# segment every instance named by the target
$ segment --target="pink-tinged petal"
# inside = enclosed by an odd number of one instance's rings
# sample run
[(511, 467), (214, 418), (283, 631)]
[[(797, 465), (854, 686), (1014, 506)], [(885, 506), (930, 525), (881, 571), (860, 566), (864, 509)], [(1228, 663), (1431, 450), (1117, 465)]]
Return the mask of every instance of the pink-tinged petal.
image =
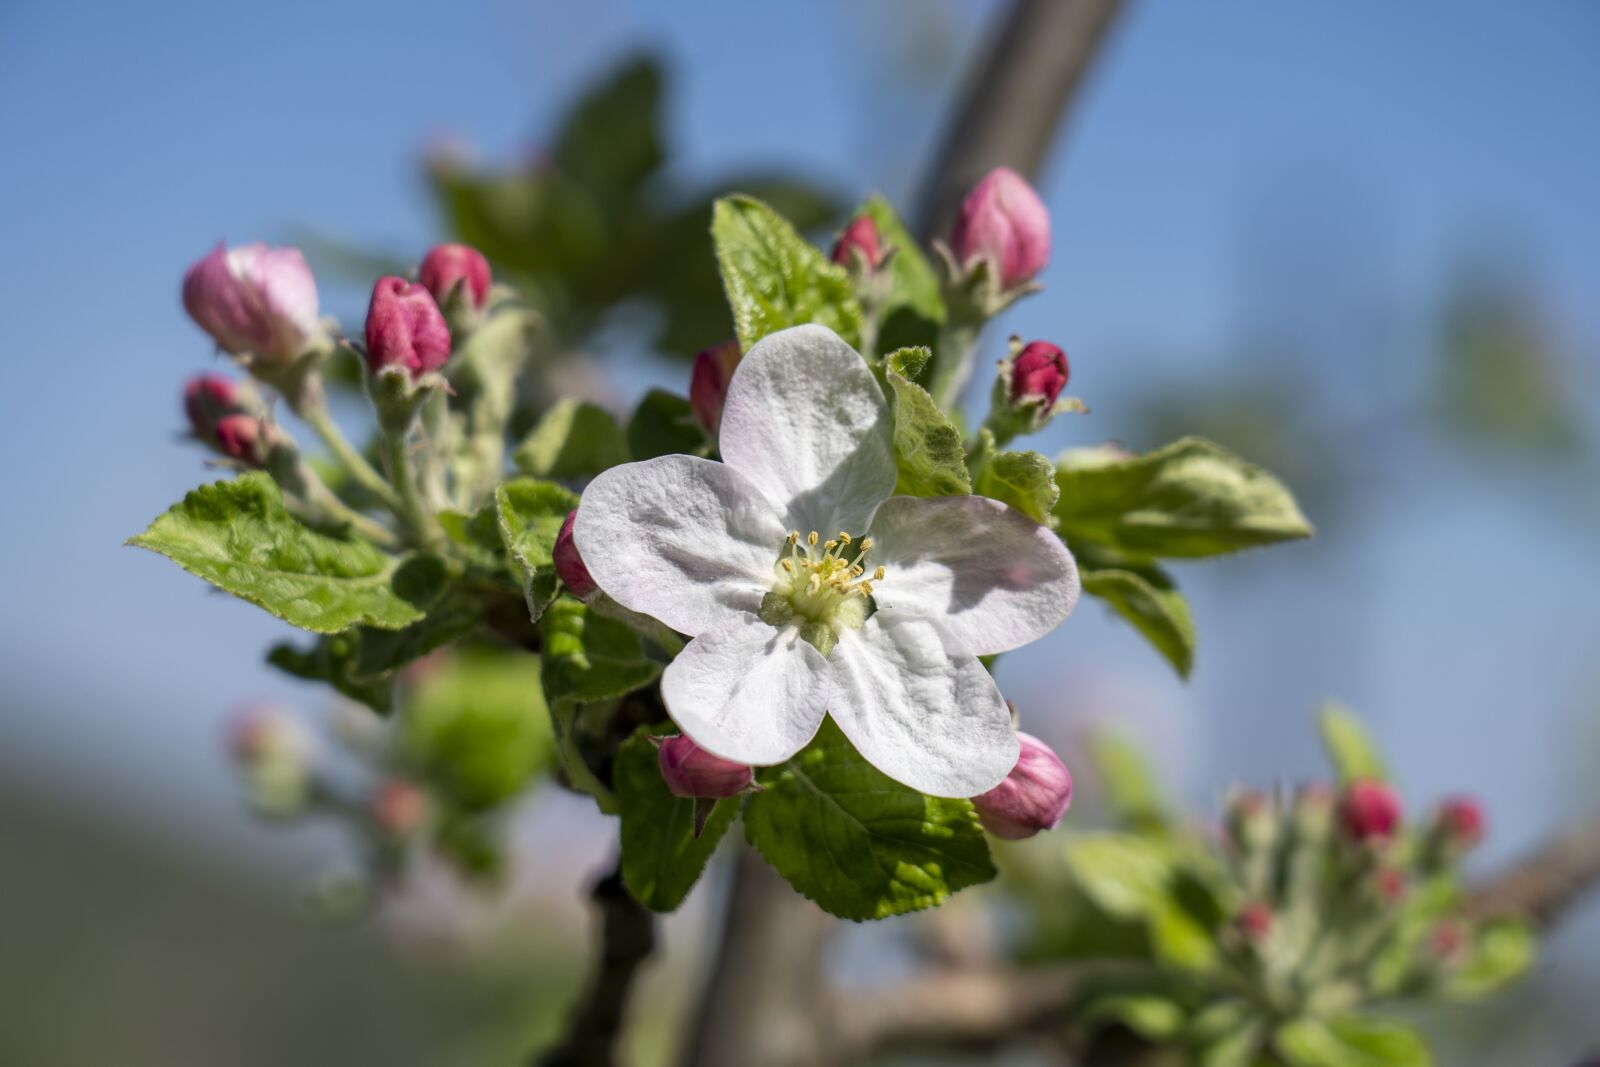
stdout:
[(1004, 167), (991, 170), (965, 197), (952, 232), (951, 245), (959, 263), (968, 268), (981, 259), (989, 262), (999, 285), (1006, 289), (1031, 281), (1048, 263), (1052, 241), (1049, 212), (1029, 183), (1014, 171)]
[(828, 661), (834, 681), (830, 713), (863, 758), (890, 777), (924, 793), (944, 797), (972, 797), (996, 787), (1018, 762), (1019, 746), (1007, 708), (993, 680), (974, 656), (951, 656), (932, 623), (915, 619), (885, 620), (881, 612), (869, 618), (861, 629), (843, 632)]
[(610, 597), (631, 610), (653, 617), (679, 632), (694, 635), (756, 611), (773, 582), (773, 570), (787, 534), (771, 503), (741, 475), (726, 465), (695, 457), (671, 455), (615, 467), (597, 476), (584, 491), (573, 527), (573, 540), (591, 577)]
[(375, 375), (388, 368), (402, 368), (414, 378), (441, 369), (448, 360), (451, 350), (450, 332), (442, 313), (432, 297), (424, 287), (394, 275), (378, 279), (374, 287), (366, 321), (367, 365)]
[(813, 738), (825, 715), (831, 690), (828, 661), (792, 627), (780, 630), (746, 614), (694, 638), (667, 668), (662, 677), (661, 692), (669, 713), (685, 735), (709, 754), (737, 763), (760, 766), (780, 763), (797, 753)]
[(982, 496), (928, 498), (894, 497), (879, 507), (871, 529), (874, 544), (869, 561), (885, 566), (884, 580), (874, 582), (874, 601), (886, 615), (926, 618), (936, 623), (952, 652), (986, 656), (1021, 647), (1051, 631), (1072, 612), (1079, 594), (1079, 575), (1071, 554), (1056, 534), (1009, 506)]

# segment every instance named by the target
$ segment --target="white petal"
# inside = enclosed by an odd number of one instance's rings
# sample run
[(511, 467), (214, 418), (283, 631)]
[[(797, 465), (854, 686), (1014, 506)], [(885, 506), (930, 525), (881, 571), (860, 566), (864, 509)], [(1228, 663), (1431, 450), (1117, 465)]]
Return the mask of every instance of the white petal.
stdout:
[(739, 471), (788, 512), (790, 525), (803, 532), (843, 529), (856, 534), (866, 526), (875, 508), (892, 493), (896, 478), (889, 411), (881, 391), (865, 361), (831, 330), (808, 324), (770, 334), (750, 348), (733, 373), (721, 418), (718, 444), (724, 461)]
[(827, 661), (790, 626), (781, 631), (748, 615), (696, 637), (669, 665), (662, 676), (661, 693), (672, 718), (697, 745), (722, 758), (756, 766), (781, 763), (802, 749), (814, 736), (825, 714), (832, 686)]
[(785, 543), (786, 532), (770, 501), (727, 465), (689, 456), (671, 455), (615, 467), (594, 478), (582, 496), (572, 535), (585, 565), (600, 588), (625, 607), (654, 617), (680, 632), (695, 635), (756, 609), (772, 582), (772, 569)]
[(1003, 780), (1017, 762), (1019, 746), (1008, 710), (992, 678), (974, 656), (950, 656), (932, 622), (913, 619), (885, 620), (874, 614), (861, 629), (843, 634), (828, 661), (834, 675), (834, 698), (828, 710), (865, 759), (895, 780), (936, 797), (971, 797), (987, 791)]
[(1075, 562), (1060, 538), (1025, 515), (985, 496), (932, 498), (895, 497), (881, 505), (870, 529), (874, 542), (868, 565), (883, 564), (887, 576), (874, 584), (874, 599), (880, 611), (892, 616), (924, 617), (936, 621), (951, 651), (983, 656), (1021, 647), (1048, 633), (1069, 615), (1079, 596), (1079, 579)]

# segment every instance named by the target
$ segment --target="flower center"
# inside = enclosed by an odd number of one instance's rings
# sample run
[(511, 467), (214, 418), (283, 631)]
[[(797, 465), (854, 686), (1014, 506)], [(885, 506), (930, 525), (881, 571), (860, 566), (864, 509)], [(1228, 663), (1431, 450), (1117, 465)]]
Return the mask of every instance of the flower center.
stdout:
[(775, 626), (798, 624), (802, 637), (828, 656), (842, 631), (860, 627), (873, 610), (873, 583), (884, 579), (885, 570), (881, 565), (868, 574), (866, 559), (874, 544), (870, 537), (858, 540), (842, 530), (834, 539), (822, 541), (815, 530), (804, 537), (797, 531), (791, 533), (774, 567), (774, 585), (763, 599), (759, 616)]

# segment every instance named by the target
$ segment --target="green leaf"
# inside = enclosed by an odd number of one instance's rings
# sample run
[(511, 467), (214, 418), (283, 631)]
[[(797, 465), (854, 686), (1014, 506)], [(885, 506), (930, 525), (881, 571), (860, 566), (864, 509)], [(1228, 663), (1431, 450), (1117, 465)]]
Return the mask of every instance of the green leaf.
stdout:
[(972, 492), (961, 434), (928, 393), (899, 368), (915, 373), (929, 358), (928, 349), (910, 349), (893, 353), (886, 362), (884, 377), (894, 397), (894, 419), (893, 438), (898, 474), (895, 492), (900, 495), (925, 496), (967, 495)]
[(1486, 922), (1475, 931), (1468, 961), (1445, 985), (1444, 994), (1451, 999), (1474, 999), (1495, 991), (1525, 973), (1532, 964), (1537, 953), (1537, 945), (1529, 924), (1520, 918), (1508, 917)]
[(1135, 627), (1168, 661), (1181, 677), (1187, 678), (1193, 665), (1196, 635), (1187, 603), (1166, 572), (1151, 564), (1139, 564), (1089, 546), (1076, 552), (1083, 592), (1103, 599), (1124, 619)]
[(1092, 759), (1098, 775), (1103, 800), (1116, 823), (1142, 833), (1151, 833), (1165, 828), (1171, 822), (1168, 806), (1154, 775), (1142, 755), (1131, 742), (1114, 734), (1101, 732), (1091, 738)]
[(1318, 1019), (1300, 1019), (1280, 1027), (1274, 1037), (1275, 1048), (1290, 1067), (1430, 1067), (1432, 1060), (1424, 1044), (1414, 1032), (1397, 1024), (1364, 1017), (1352, 1016), (1325, 1022)]
[(397, 720), (398, 737), (408, 758), (467, 810), (481, 810), (498, 804), (521, 792), (553, 758), (554, 742), (540, 687), (541, 664), (538, 656), (507, 648), (466, 646), (454, 652), (419, 678)]
[(1203, 886), (1179, 867), (1174, 849), (1162, 840), (1126, 834), (1105, 833), (1081, 836), (1069, 842), (1066, 854), (1067, 866), (1077, 884), (1094, 903), (1114, 917), (1143, 921), (1159, 960), (1174, 966), (1195, 969), (1206, 967), (1215, 955), (1213, 930), (1196, 910), (1214, 911), (1213, 902), (1193, 900), (1194, 895), (1204, 895)]
[(318, 633), (337, 633), (359, 624), (397, 630), (421, 619), (428, 604), (442, 592), (442, 584), (412, 580), (420, 575), (364, 541), (339, 539), (313, 531), (288, 514), (278, 487), (266, 473), (250, 472), (230, 481), (216, 482), (193, 491), (128, 543), (164, 555), (186, 570), (296, 626)]
[(879, 340), (880, 351), (911, 345), (931, 345), (935, 340), (939, 325), (945, 321), (946, 315), (939, 278), (925, 256), (888, 201), (879, 195), (866, 201), (860, 213), (870, 216), (877, 226), (884, 250), (894, 249), (888, 263), (889, 286), (883, 308)]
[(1043, 524), (1050, 525), (1058, 494), (1055, 467), (1048, 458), (1035, 451), (997, 451), (993, 434), (986, 428), (979, 432), (979, 442), (968, 462), (973, 474), (973, 491), (1006, 504)]
[(1084, 1025), (1092, 1026), (1106, 1022), (1118, 1023), (1147, 1039), (1158, 1042), (1169, 1040), (1178, 1034), (1185, 1021), (1185, 1014), (1182, 1005), (1166, 997), (1151, 993), (1119, 993), (1096, 997), (1085, 1006), (1079, 1019)]
[(1099, 449), (1063, 454), (1056, 476), (1060, 494), (1054, 509), (1062, 535), (1072, 542), (1090, 542), (1142, 555), (1176, 557), (1203, 557), (1310, 536), (1312, 530), (1288, 490), (1271, 475), (1210, 442), (1197, 438), (1186, 438), (1154, 452), (1126, 458)]
[(625, 886), (641, 904), (657, 912), (673, 912), (687, 896), (738, 813), (739, 803), (736, 799), (717, 800), (698, 837), (694, 831), (696, 801), (674, 796), (661, 778), (656, 750), (645, 727), (621, 745), (614, 765), (613, 780), (620, 810), (622, 870)]
[(687, 398), (659, 389), (653, 389), (641, 400), (627, 426), (627, 447), (632, 459), (638, 461), (671, 454), (703, 454), (707, 443), (705, 432), (696, 420)]
[(579, 504), (577, 495), (557, 485), (526, 479), (513, 479), (496, 488), (495, 501), (499, 532), (506, 550), (522, 578), (531, 618), (537, 622), (557, 593), (558, 579), (553, 562), (553, 547), (567, 515)]
[(537, 478), (571, 479), (588, 478), (629, 460), (625, 436), (615, 417), (592, 403), (565, 398), (558, 401), (544, 413), (539, 422), (517, 448), (513, 457), (519, 469)]
[(793, 887), (831, 914), (856, 921), (877, 919), (939, 905), (954, 891), (991, 880), (996, 873), (974, 810), (969, 800), (930, 798), (890, 779), (867, 763), (829, 719), (809, 746), (797, 756), (761, 777), (766, 790), (751, 797), (744, 812), (748, 840)]
[(318, 638), (312, 646), (302, 650), (287, 642), (277, 645), (268, 653), (267, 662), (296, 677), (328, 683), (340, 692), (386, 715), (392, 708), (392, 680), (398, 671), (418, 659), (471, 634), (482, 622), (482, 608), (476, 599), (465, 595), (449, 594), (433, 607), (421, 621), (399, 630), (383, 630), (365, 626)]
[(852, 346), (859, 343), (861, 312), (846, 270), (834, 264), (795, 231), (789, 223), (760, 201), (742, 195), (718, 199), (713, 208), (712, 234), (725, 289), (741, 346), (745, 351), (767, 334), (796, 325), (816, 323), (830, 328)]
[(1340, 784), (1363, 778), (1386, 780), (1387, 774), (1379, 753), (1358, 718), (1347, 709), (1330, 701), (1319, 714), (1319, 731), (1325, 748), (1333, 764)]
[(647, 658), (639, 635), (624, 623), (596, 614), (571, 597), (558, 597), (538, 620), (543, 641), (542, 686), (555, 729), (559, 754), (572, 786), (595, 796), (604, 811), (615, 812), (616, 797), (602, 776), (611, 757), (609, 729), (613, 701), (655, 681), (663, 666)]
[(660, 167), (665, 158), (660, 129), (660, 106), (663, 76), (657, 60), (645, 54), (629, 58), (591, 87), (565, 117), (560, 130), (553, 140), (552, 159), (559, 170), (603, 199), (614, 200), (633, 190)]

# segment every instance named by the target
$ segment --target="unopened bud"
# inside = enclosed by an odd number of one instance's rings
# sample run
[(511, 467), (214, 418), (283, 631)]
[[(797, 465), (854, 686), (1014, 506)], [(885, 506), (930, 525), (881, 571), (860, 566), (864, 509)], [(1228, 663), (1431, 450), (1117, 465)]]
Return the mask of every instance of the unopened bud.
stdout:
[(1401, 818), (1401, 805), (1397, 793), (1386, 783), (1376, 779), (1357, 779), (1346, 787), (1339, 803), (1339, 818), (1342, 829), (1349, 838), (1359, 842), (1381, 842), (1389, 840), (1398, 830)]
[(753, 787), (753, 772), (750, 766), (723, 759), (705, 751), (684, 735), (652, 739), (657, 747), (660, 772), (669, 790), (676, 796), (684, 798), (717, 799), (735, 796)]
[(1019, 731), (1020, 755), (1013, 769), (999, 785), (972, 800), (984, 828), (997, 837), (1009, 840), (1026, 839), (1058, 825), (1070, 805), (1073, 792), (1073, 780), (1070, 772), (1054, 751), (1037, 738)]
[(1242, 908), (1236, 917), (1235, 922), (1236, 927), (1247, 942), (1258, 945), (1270, 934), (1273, 923), (1273, 913), (1269, 905), (1260, 901), (1251, 901)]
[(729, 382), (742, 356), (737, 340), (730, 340), (699, 353), (695, 358), (691, 373), (689, 396), (692, 411), (704, 428), (714, 436), (718, 430)]
[(1409, 888), (1409, 879), (1402, 869), (1392, 866), (1382, 866), (1373, 874), (1372, 885), (1381, 901), (1388, 905), (1398, 904), (1405, 896)]
[(264, 814), (286, 816), (302, 810), (310, 797), (313, 749), (311, 738), (297, 718), (272, 707), (252, 707), (238, 713), (227, 724), (227, 744), (245, 779), (252, 803)]
[(992, 170), (965, 196), (951, 234), (951, 248), (960, 266), (969, 272), (979, 261), (987, 263), (994, 281), (1004, 291), (1030, 282), (1044, 267), (1049, 260), (1051, 240), (1049, 212), (1028, 182), (1014, 171), (1004, 167)]
[(315, 280), (298, 248), (274, 248), (258, 243), (229, 250), (223, 243), (186, 271), (181, 292), (187, 314), (227, 353), (275, 363), (291, 362), (311, 348), (321, 336)]
[(558, 533), (552, 553), (553, 561), (557, 574), (570, 593), (581, 600), (587, 600), (597, 592), (599, 588), (591, 576), (582, 559), (573, 537), (573, 529), (577, 512), (572, 510), (566, 518)]
[(880, 235), (874, 219), (869, 215), (863, 214), (852, 220), (841, 233), (831, 252), (831, 261), (849, 269), (874, 270), (880, 266), (884, 259)]
[(227, 416), (218, 421), (214, 429), (212, 441), (221, 454), (247, 467), (262, 468), (267, 466), (269, 454), (280, 438), (279, 433), (266, 421), (253, 415), (236, 414)]
[(1010, 370), (1009, 397), (1013, 407), (1035, 407), (1045, 412), (1053, 408), (1068, 380), (1069, 368), (1066, 354), (1057, 346), (1045, 341), (1034, 341), (1022, 348), (1012, 362)]
[(1458, 850), (1465, 852), (1480, 843), (1485, 835), (1486, 827), (1483, 811), (1478, 801), (1469, 797), (1452, 797), (1442, 803), (1436, 816), (1436, 831)]
[(194, 436), (207, 443), (214, 442), (218, 422), (229, 416), (247, 413), (248, 408), (237, 384), (224, 377), (206, 374), (193, 377), (186, 384), (184, 391), (184, 410)]
[(1296, 837), (1303, 841), (1319, 842), (1326, 839), (1332, 828), (1335, 800), (1333, 790), (1323, 782), (1312, 782), (1302, 786), (1295, 797), (1294, 808), (1294, 818)]
[(1429, 953), (1437, 962), (1446, 966), (1451, 966), (1461, 963), (1465, 959), (1468, 943), (1468, 933), (1464, 924), (1456, 919), (1444, 919), (1437, 923), (1428, 934), (1427, 943)]
[(372, 820), (383, 833), (398, 838), (409, 836), (422, 826), (428, 815), (429, 801), (426, 793), (412, 782), (396, 779), (384, 782), (373, 795), (371, 801)]
[(465, 318), (482, 309), (488, 298), (492, 281), (491, 268), (486, 258), (476, 249), (463, 243), (448, 243), (435, 246), (424, 256), (419, 269), (419, 280), (449, 317), (453, 308), (458, 315), (450, 319)]
[(1277, 822), (1272, 802), (1262, 793), (1249, 789), (1238, 789), (1230, 797), (1225, 808), (1224, 823), (1228, 841), (1241, 854), (1269, 847), (1277, 836)]
[(405, 372), (413, 381), (423, 375), (438, 371), (448, 361), (451, 351), (450, 332), (440, 308), (426, 288), (396, 276), (379, 278), (373, 290), (366, 322), (366, 362), (373, 375), (398, 369)]

